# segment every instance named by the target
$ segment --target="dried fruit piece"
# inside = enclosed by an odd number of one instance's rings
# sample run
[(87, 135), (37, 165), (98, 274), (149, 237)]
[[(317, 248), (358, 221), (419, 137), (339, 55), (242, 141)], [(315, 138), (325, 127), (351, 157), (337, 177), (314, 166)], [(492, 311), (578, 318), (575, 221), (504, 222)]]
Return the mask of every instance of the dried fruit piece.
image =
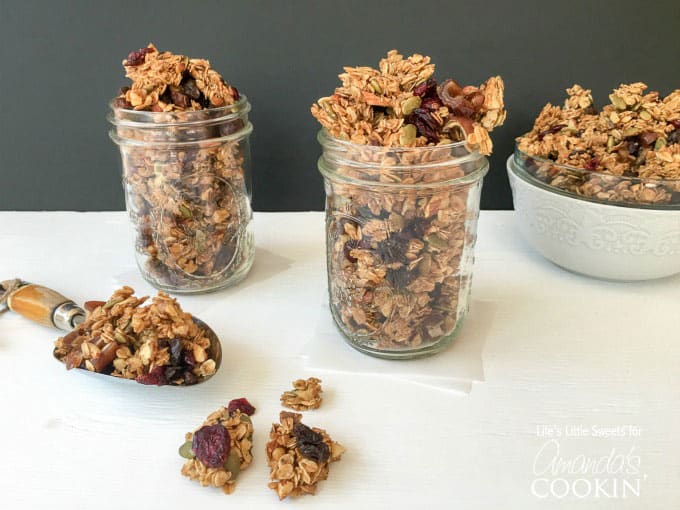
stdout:
[[(203, 485), (221, 488), (224, 493), (230, 494), (235, 490), (236, 480), (242, 470), (246, 469), (252, 462), (252, 446), (253, 426), (249, 417), (236, 408), (231, 414), (227, 408), (223, 407), (210, 414), (200, 428), (193, 433), (186, 434), (185, 438), (187, 442), (180, 448), (180, 454), (187, 459), (183, 466), (181, 471), (183, 475), (198, 481)], [(195, 446), (198, 441), (199, 445), (204, 440), (208, 440), (208, 446), (199, 454)], [(186, 444), (190, 444), (196, 453), (195, 457), (186, 451)]]
[(192, 450), (199, 460), (209, 467), (220, 467), (225, 463), (230, 451), (230, 447), (231, 439), (228, 432), (224, 426), (220, 423), (203, 427), (196, 431), (193, 436)]
[[(281, 500), (286, 498), (316, 493), (318, 483), (328, 477), (330, 464), (340, 459), (345, 450), (339, 443), (333, 441), (325, 430), (307, 427), (301, 423), (302, 415), (297, 413), (280, 412), (280, 424), (273, 424), (265, 450), (270, 471), (270, 477), (271, 481), (268, 486), (275, 491)], [(301, 451), (300, 445), (304, 445)]]
[(285, 392), (281, 395), (280, 400), (283, 406), (298, 410), (306, 410), (319, 408), (322, 402), (322, 394), (321, 380), (313, 377), (306, 380), (299, 379), (293, 382), (294, 390)]
[(229, 402), (228, 406), (228, 410), (230, 414), (234, 413), (237, 410), (244, 414), (249, 416), (255, 413), (255, 407), (253, 407), (245, 397), (244, 398), (234, 399)]

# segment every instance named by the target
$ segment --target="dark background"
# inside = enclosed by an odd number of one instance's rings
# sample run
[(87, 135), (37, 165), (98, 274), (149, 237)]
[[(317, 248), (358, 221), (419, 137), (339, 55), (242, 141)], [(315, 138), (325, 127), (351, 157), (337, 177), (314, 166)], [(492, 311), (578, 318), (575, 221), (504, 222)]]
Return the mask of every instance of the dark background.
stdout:
[(106, 103), (126, 81), (121, 62), (128, 52), (152, 42), (160, 49), (208, 59), (227, 81), (249, 96), (253, 109), (251, 119), (255, 127), (252, 139), (255, 209), (260, 210), (309, 210), (323, 207), (323, 187), (315, 164), (320, 151), (314, 137), (319, 126), (308, 111), (314, 99), (332, 93), (343, 65), (374, 65), (392, 47), (407, 55), (416, 52), (432, 56), (439, 79), (452, 77), (463, 83), (478, 84), (494, 73), (504, 76), (509, 114), (505, 125), (493, 133), (495, 151), (483, 195), (483, 208), (511, 208), (511, 198), (503, 163), (512, 150), (514, 137), (529, 129), (543, 103), (564, 101), (564, 89), (575, 82), (592, 89), (598, 102), (606, 100), (608, 92), (622, 82), (643, 81), (664, 94), (680, 86), (680, 1), (598, 1), (540, 2), (516, 1), (267, 1), (161, 1), (101, 2), (89, 0), (48, 2), (0, 0), (0, 210), (112, 210), (124, 208), (118, 150), (107, 137)]

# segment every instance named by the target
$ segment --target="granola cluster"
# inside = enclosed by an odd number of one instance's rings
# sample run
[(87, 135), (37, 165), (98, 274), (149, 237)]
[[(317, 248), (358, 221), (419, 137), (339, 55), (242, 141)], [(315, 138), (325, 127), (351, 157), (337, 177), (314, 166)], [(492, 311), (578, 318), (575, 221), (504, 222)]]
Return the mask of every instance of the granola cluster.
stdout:
[[(196, 291), (213, 289), (242, 278), (252, 264), (252, 234), (248, 229), (251, 216), (248, 136), (251, 129), (246, 116), (248, 110), (235, 88), (227, 85), (207, 61), (158, 51), (152, 46), (130, 54), (124, 63), (127, 76), (134, 81), (113, 103), (113, 121), (121, 150), (128, 209), (136, 229), (138, 260), (145, 276), (157, 287), (175, 291)], [(131, 109), (155, 112), (142, 122)]]
[[(580, 195), (610, 202), (653, 204), (680, 203), (680, 99), (680, 88), (662, 98), (658, 92), (648, 92), (645, 83), (633, 83), (621, 86), (608, 96), (611, 102), (598, 111), (593, 102), (591, 91), (576, 85), (566, 91), (568, 96), (563, 107), (547, 104), (538, 116), (531, 131), (517, 139), (519, 151), (524, 153), (527, 169), (543, 181), (558, 188)], [(551, 164), (551, 162), (579, 169), (572, 171)]]
[(131, 87), (122, 88), (119, 96), (115, 101), (116, 107), (157, 112), (196, 110), (214, 107), (221, 107), (235, 103), (240, 98), (237, 89), (227, 84), (220, 75), (212, 68), (206, 59), (191, 59), (183, 55), (176, 55), (170, 52), (159, 52), (152, 43), (146, 48), (131, 52), (123, 62), (127, 77), (133, 82)]
[(333, 441), (325, 430), (317, 428), (309, 428), (301, 422), (302, 414), (285, 412), (280, 412), (280, 423), (272, 425), (266, 449), (267, 462), (270, 468), (270, 488), (276, 491), (278, 497), (282, 500), (289, 496), (298, 496), (315, 493), (319, 482), (328, 478), (330, 464), (340, 459), (345, 450), (339, 443)]
[(332, 96), (321, 98), (311, 108), (312, 114), (334, 137), (357, 143), (396, 147), (418, 147), (435, 144), (443, 144), (465, 140), (469, 146), (485, 154), (491, 153), (492, 145), (489, 132), (503, 123), (506, 114), (503, 102), (504, 83), (500, 77), (492, 77), (479, 86), (462, 86), (450, 78), (438, 84), (432, 77), (436, 68), (429, 57), (416, 54), (406, 58), (393, 49), (380, 61), (378, 70), (368, 67), (344, 67), (345, 72), (339, 75), (342, 84)]
[(181, 469), (181, 473), (192, 480), (196, 480), (203, 486), (210, 486), (220, 488), (226, 495), (234, 492), (238, 475), (252, 463), (252, 446), (253, 426), (249, 415), (238, 409), (230, 411), (226, 406), (210, 414), (199, 429), (185, 435), (185, 444), (180, 447), (180, 455), (187, 459)]
[(281, 404), (286, 407), (301, 411), (303, 410), (318, 409), (322, 402), (322, 394), (321, 380), (312, 377), (305, 380), (300, 379), (293, 382), (293, 390), (284, 392), (280, 398)]
[(55, 354), (69, 369), (82, 368), (136, 381), (143, 384), (169, 385), (187, 385), (194, 384), (215, 373), (217, 368), (210, 339), (202, 328), (196, 324), (189, 313), (183, 311), (175, 299), (162, 292), (152, 299), (148, 306), (141, 306), (147, 301), (147, 297), (135, 298), (133, 289), (126, 286), (116, 291), (107, 302), (91, 302), (85, 322), (67, 335), (58, 339), (55, 344)]
[[(325, 152), (319, 166), (326, 179), (326, 216), (330, 303), (336, 322), (355, 347), (374, 354), (420, 352), (432, 352), (450, 338), (467, 309), (476, 217), (482, 178), (486, 170), (486, 159), (479, 154), (492, 151), (488, 132), (504, 121), (503, 81), (495, 76), (479, 87), (462, 87), (451, 79), (438, 84), (432, 78), (434, 67), (425, 56), (415, 55), (406, 59), (392, 50), (380, 64), (380, 69), (348, 68), (341, 77), (343, 84), (332, 97), (320, 99), (311, 110), (326, 130), (319, 136)], [(455, 140), (467, 140), (465, 145), (445, 145)]]

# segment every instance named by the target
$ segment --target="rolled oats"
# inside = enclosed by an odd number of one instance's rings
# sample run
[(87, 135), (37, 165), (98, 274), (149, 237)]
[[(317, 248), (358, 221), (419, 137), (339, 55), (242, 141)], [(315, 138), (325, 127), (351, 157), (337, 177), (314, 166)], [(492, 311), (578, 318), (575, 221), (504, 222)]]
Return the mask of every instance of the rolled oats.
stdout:
[(280, 399), (282, 406), (298, 410), (303, 410), (318, 409), (322, 402), (322, 394), (321, 380), (311, 377), (306, 380), (300, 379), (293, 382), (294, 390), (285, 392), (281, 395)]
[(67, 370), (78, 367), (136, 381), (145, 384), (168, 384), (175, 385), (194, 384), (216, 372), (216, 362), (211, 356), (211, 343), (204, 330), (193, 321), (191, 314), (183, 311), (175, 299), (162, 292), (152, 299), (148, 306), (141, 306), (147, 301), (147, 297), (135, 298), (133, 289), (126, 286), (116, 291), (107, 302), (97, 304), (88, 312), (85, 322), (70, 333), (55, 342), (55, 355), (66, 364)]
[[(225, 494), (231, 494), (235, 490), (238, 474), (252, 463), (252, 446), (253, 426), (248, 414), (243, 413), (238, 409), (229, 411), (227, 407), (223, 407), (210, 414), (199, 428), (193, 432), (185, 435), (185, 444), (180, 447), (180, 454), (187, 459), (181, 470), (182, 475), (186, 476), (192, 480), (196, 480), (203, 486), (220, 487)], [(222, 427), (229, 439), (228, 453), (219, 465), (208, 465), (199, 458), (197, 445), (194, 436), (202, 430), (210, 427)], [(226, 445), (206, 445), (206, 448), (226, 447)]]
[(275, 490), (280, 500), (290, 496), (292, 497), (316, 493), (318, 483), (328, 477), (330, 463), (340, 460), (345, 448), (332, 440), (325, 430), (316, 428), (310, 428), (301, 423), (302, 414), (282, 411), (280, 415), (280, 423), (272, 425), (268, 442), (265, 449), (268, 464), (270, 468), (270, 479), (269, 488)]
[(658, 92), (648, 92), (645, 83), (623, 84), (609, 95), (609, 103), (599, 111), (595, 108), (591, 91), (576, 85), (566, 90), (568, 95), (563, 107), (547, 104), (539, 114), (531, 131), (517, 139), (522, 163), (530, 173), (550, 185), (574, 194), (612, 203), (647, 204), (661, 204), (680, 203), (680, 88), (662, 98)]

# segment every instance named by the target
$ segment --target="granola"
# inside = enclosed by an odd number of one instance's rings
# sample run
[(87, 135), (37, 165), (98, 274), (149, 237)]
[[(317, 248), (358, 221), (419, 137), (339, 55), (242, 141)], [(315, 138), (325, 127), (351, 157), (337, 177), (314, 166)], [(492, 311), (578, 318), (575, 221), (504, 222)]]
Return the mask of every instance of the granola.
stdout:
[(252, 234), (248, 228), (251, 218), (248, 137), (253, 127), (247, 122), (248, 103), (233, 86), (228, 85), (207, 61), (159, 51), (152, 45), (130, 54), (123, 64), (133, 85), (124, 88), (112, 104), (115, 133), (112, 137), (120, 145), (128, 210), (136, 229), (136, 248), (141, 269), (145, 277), (157, 287), (174, 291), (197, 291), (214, 289), (239, 280), (247, 273), (253, 257)]
[(493, 149), (488, 133), (505, 120), (502, 78), (492, 77), (479, 87), (461, 86), (452, 79), (437, 84), (429, 57), (414, 55), (405, 59), (395, 51), (390, 51), (377, 70), (365, 67), (346, 68), (335, 95), (320, 99), (311, 110), (324, 128), (319, 138), (325, 151), (318, 167), (326, 179), (326, 222), (330, 304), (335, 321), (356, 348), (378, 355), (434, 352), (450, 339), (467, 309), (481, 180), (488, 167), (484, 156)]
[(379, 62), (379, 70), (368, 67), (344, 67), (345, 72), (339, 75), (343, 85), (335, 89), (333, 96), (320, 98), (311, 108), (311, 112), (333, 137), (357, 143), (396, 147), (419, 147), (434, 144), (445, 144), (465, 140), (469, 146), (483, 154), (490, 154), (492, 149), (489, 132), (503, 123), (506, 115), (503, 100), (504, 85), (500, 76), (492, 77), (479, 86), (462, 86), (451, 78), (438, 84), (433, 77), (435, 67), (427, 56), (415, 54), (405, 59), (395, 49)]
[(143, 306), (149, 297), (136, 297), (132, 288), (126, 286), (114, 292), (108, 302), (92, 302), (85, 321), (73, 331), (55, 342), (55, 355), (66, 364), (67, 369), (80, 368), (133, 380), (143, 384), (169, 385), (187, 385), (194, 384), (214, 374), (217, 368), (216, 361), (212, 356), (211, 340), (203, 329), (195, 323), (190, 314), (183, 311), (175, 299), (162, 292), (152, 299), (148, 306)]
[(280, 500), (290, 497), (316, 493), (318, 483), (328, 478), (330, 462), (339, 461), (346, 448), (332, 440), (325, 430), (317, 428), (310, 428), (301, 423), (302, 414), (282, 411), (280, 415), (280, 423), (271, 425), (270, 439), (266, 446), (266, 452), (267, 462), (270, 468), (270, 479), (269, 488), (275, 490)]
[(298, 410), (303, 410), (318, 409), (322, 402), (322, 394), (321, 380), (311, 377), (306, 380), (300, 379), (293, 382), (294, 390), (285, 392), (281, 395), (280, 399), (282, 406)]
[(227, 407), (223, 407), (210, 414), (199, 428), (192, 433), (188, 433), (184, 436), (186, 441), (179, 449), (180, 455), (187, 459), (181, 469), (181, 473), (192, 480), (196, 480), (203, 486), (210, 486), (220, 488), (226, 495), (234, 492), (238, 475), (252, 463), (252, 446), (253, 426), (249, 415), (238, 409), (229, 411)]
[[(656, 91), (648, 92), (645, 83), (622, 84), (609, 95), (609, 103), (599, 111), (595, 108), (591, 91), (576, 85), (566, 90), (568, 95), (563, 107), (547, 104), (539, 114), (531, 131), (517, 139), (520, 155), (528, 170), (539, 179), (560, 189), (583, 196), (614, 203), (648, 204), (680, 203), (680, 88), (663, 97)], [(574, 169), (566, 168), (556, 165), (565, 165)]]

